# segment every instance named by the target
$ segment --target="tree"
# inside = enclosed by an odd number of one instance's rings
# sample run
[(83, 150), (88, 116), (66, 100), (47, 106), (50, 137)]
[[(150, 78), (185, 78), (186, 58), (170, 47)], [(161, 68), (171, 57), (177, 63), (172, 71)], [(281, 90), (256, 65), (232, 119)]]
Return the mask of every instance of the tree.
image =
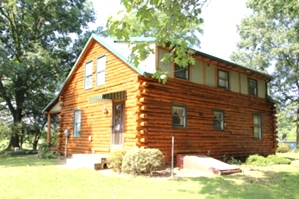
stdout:
[[(73, 64), (74, 60), (72, 45), (72, 35), (81, 35), (82, 29), (87, 28), (88, 23), (94, 21), (94, 11), (91, 3), (86, 0), (50, 0), (46, 1), (40, 0), (3, 0), (0, 4), (0, 110), (7, 108), (11, 115), (12, 120), (14, 124), (22, 123), (25, 117), (32, 119), (37, 115), (42, 115), (41, 111), (41, 107), (46, 105), (45, 103), (51, 99), (67, 73)], [(11, 135), (9, 147), (20, 147), (20, 134), (15, 130)]]
[[(200, 16), (203, 7), (208, 0), (187, 0), (183, 1), (171, 0), (139, 0), (135, 1), (129, 0), (123, 0), (121, 1), (124, 6), (124, 10), (120, 11), (118, 16), (113, 18), (111, 16), (107, 24), (109, 34), (115, 36), (119, 39), (129, 42), (131, 36), (141, 36), (154, 37), (156, 40), (156, 44), (163, 47), (170, 46), (171, 52), (168, 57), (173, 61), (182, 67), (186, 67), (191, 64), (194, 65), (195, 61), (193, 57), (194, 52), (189, 48), (195, 45), (195, 46), (199, 47), (200, 42), (197, 36), (202, 32), (201, 26), (203, 22), (203, 20)], [(132, 47), (132, 61), (137, 67), (139, 62), (145, 59), (152, 51), (147, 42), (143, 42), (137, 44)], [(160, 80), (163, 73), (159, 69), (156, 74), (152, 76)], [(165, 84), (165, 78), (163, 81)]]
[[(292, 119), (296, 126), (297, 137), (296, 135), (297, 145), (299, 142), (299, 65), (299, 39), (298, 35), (299, 29), (298, 15), (299, 9), (299, 2), (295, 0), (279, 1), (263, 0), (248, 0), (247, 5), (254, 12), (249, 16), (243, 19), (238, 27), (238, 31), (242, 40), (238, 44), (239, 51), (233, 53), (231, 57), (232, 60), (245, 66), (257, 69), (266, 72), (270, 69), (274, 71), (272, 74), (274, 78), (271, 84), (271, 92), (278, 104), (278, 111), (284, 111), (289, 110), (288, 115), (292, 117)], [(292, 106), (292, 110), (288, 108)]]

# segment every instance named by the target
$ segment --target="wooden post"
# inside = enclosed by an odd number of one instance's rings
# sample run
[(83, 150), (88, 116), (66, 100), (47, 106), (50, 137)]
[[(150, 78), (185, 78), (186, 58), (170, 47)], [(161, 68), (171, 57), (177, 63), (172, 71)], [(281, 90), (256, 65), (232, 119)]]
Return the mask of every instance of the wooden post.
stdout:
[(47, 141), (46, 142), (49, 147), (51, 144), (51, 115), (52, 114), (48, 113), (48, 126), (47, 137)]

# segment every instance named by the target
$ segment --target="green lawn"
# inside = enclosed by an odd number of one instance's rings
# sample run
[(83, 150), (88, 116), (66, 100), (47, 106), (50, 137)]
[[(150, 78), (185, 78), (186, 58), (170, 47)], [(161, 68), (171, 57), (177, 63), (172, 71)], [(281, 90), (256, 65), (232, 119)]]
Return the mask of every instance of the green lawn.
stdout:
[[(274, 166), (267, 170), (260, 168), (247, 169), (244, 173), (240, 174), (221, 176), (191, 178), (177, 179), (163, 179), (144, 177), (134, 177), (111, 175), (106, 176), (99, 172), (86, 169), (72, 169), (66, 168), (56, 160), (42, 160), (35, 157), (37, 156), (28, 156), (8, 157), (0, 156), (0, 199), (39, 199), (54, 198), (73, 199), (82, 198), (86, 199), (93, 198), (106, 198), (111, 199), (118, 198), (135, 199), (133, 198), (152, 199), (164, 198), (179, 199), (186, 198), (190, 199), (211, 198), (250, 198), (255, 199), (260, 198), (264, 199), (279, 198), (294, 199), (299, 198), (299, 164), (285, 165)], [(291, 158), (299, 158), (299, 152)]]

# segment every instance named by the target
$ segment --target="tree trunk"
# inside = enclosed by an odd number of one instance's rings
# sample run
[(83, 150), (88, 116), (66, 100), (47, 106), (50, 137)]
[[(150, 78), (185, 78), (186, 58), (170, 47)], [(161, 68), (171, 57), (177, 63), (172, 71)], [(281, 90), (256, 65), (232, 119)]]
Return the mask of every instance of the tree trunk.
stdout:
[(299, 122), (297, 122), (296, 129), (296, 139), (297, 149), (299, 149)]
[(32, 144), (33, 150), (37, 150), (38, 140), (34, 140)]
[(13, 150), (17, 147), (20, 148), (19, 141), (19, 135), (18, 134), (15, 134), (11, 135), (10, 141), (8, 146), (7, 149), (9, 149)]
[(296, 143), (297, 147), (295, 148), (299, 149), (299, 108), (297, 108), (297, 114), (296, 118), (297, 116), (296, 121)]
[[(9, 144), (7, 148), (8, 149), (14, 150), (16, 147), (20, 148), (20, 135), (18, 131), (14, 128), (14, 132), (12, 132), (12, 133)], [(13, 114), (14, 124), (20, 123), (22, 120), (22, 110), (20, 109), (18, 109), (12, 113), (15, 113)]]

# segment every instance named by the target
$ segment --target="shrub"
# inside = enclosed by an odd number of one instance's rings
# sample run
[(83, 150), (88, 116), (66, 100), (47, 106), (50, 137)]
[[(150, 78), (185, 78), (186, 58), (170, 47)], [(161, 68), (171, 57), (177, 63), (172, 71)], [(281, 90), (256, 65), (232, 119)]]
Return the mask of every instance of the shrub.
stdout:
[(258, 166), (270, 166), (276, 164), (290, 164), (291, 162), (292, 161), (286, 158), (282, 157), (281, 157), (274, 155), (270, 155), (267, 157), (266, 158), (262, 156), (256, 155), (252, 155), (247, 158), (246, 163), (247, 165)]
[(281, 153), (286, 153), (290, 151), (291, 149), (289, 145), (287, 144), (278, 144), (278, 149), (277, 147), (276, 152)]
[(261, 156), (260, 156), (256, 154), (257, 155), (253, 155), (249, 156), (246, 160), (246, 164), (248, 165), (257, 166), (267, 166), (268, 164), (268, 163), (265, 157)]
[(230, 164), (241, 165), (242, 163), (242, 161), (233, 157), (232, 157), (226, 161), (228, 162), (226, 163)]
[(155, 168), (162, 166), (164, 163), (164, 157), (162, 153), (159, 149), (132, 149), (126, 153), (123, 159), (122, 170), (125, 173), (132, 174), (136, 174), (138, 175), (143, 174), (148, 175), (146, 174), (152, 175), (153, 172)]
[(123, 160), (123, 158), (127, 151), (125, 150), (117, 150), (115, 151), (114, 151), (110, 154), (109, 155), (107, 158), (107, 164), (109, 168), (113, 169), (113, 171), (120, 172), (121, 172)]
[(290, 164), (291, 162), (291, 160), (287, 158), (274, 155), (269, 155), (267, 158), (267, 160), (273, 164)]
[(58, 157), (59, 155), (55, 153), (54, 154), (51, 150), (51, 148), (50, 148), (45, 144), (43, 144), (39, 146), (38, 157), (44, 159), (54, 159)]
[(237, 159), (231, 156), (232, 157), (228, 157), (225, 153), (225, 155), (223, 155), (223, 160), (222, 161), (229, 164), (241, 165), (243, 163), (241, 159)]

